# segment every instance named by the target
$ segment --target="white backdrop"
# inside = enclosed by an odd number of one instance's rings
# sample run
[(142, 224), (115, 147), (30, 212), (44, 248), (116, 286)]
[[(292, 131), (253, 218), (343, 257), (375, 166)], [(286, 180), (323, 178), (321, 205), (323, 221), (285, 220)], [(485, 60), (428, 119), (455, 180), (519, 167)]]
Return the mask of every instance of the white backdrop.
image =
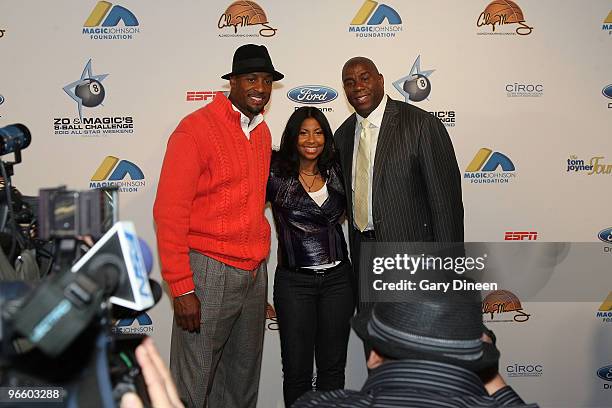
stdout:
[[(65, 184), (74, 189), (89, 189), (92, 177), (107, 155), (133, 163), (125, 182), (137, 177), (136, 166), (145, 176), (121, 196), (121, 218), (134, 221), (141, 236), (155, 247), (152, 207), (167, 138), (183, 116), (207, 103), (207, 92), (229, 89), (220, 76), (230, 71), (233, 51), (247, 41), (268, 46), (276, 68), (287, 76), (275, 85), (266, 116), (276, 145), (288, 116), (298, 104), (287, 98), (288, 91), (299, 86), (322, 85), (338, 91), (338, 98), (322, 105), (334, 129), (352, 112), (343, 95), (340, 69), (347, 59), (361, 54), (374, 60), (385, 77), (385, 88), (391, 98), (405, 100), (392, 82), (420, 70), (432, 87), (427, 98), (414, 104), (429, 111), (454, 115), (454, 126), (448, 126), (462, 173), (482, 147), (506, 155), (516, 170), (494, 172), (511, 180), (503, 184), (478, 184), (464, 178), (463, 189), (467, 241), (503, 241), (507, 231), (536, 232), (539, 241), (597, 242), (598, 232), (612, 225), (609, 215), (611, 168), (602, 174), (568, 171), (568, 159), (612, 165), (610, 134), (612, 95), (608, 85), (612, 83), (612, 2), (604, 0), (521, 0), (518, 4), (531, 34), (516, 35), (517, 24), (477, 26), (488, 0), (422, 2), (397, 0), (364, 3), (360, 0), (257, 1), (267, 16), (267, 28), (257, 25), (218, 28), (230, 0), (168, 2), (132, 0), (97, 5), (97, 0), (0, 1), (0, 102), (0, 126), (24, 122), (33, 133), (33, 144), (23, 153), (24, 162), (16, 167), (14, 183), (24, 194), (36, 194), (38, 188)], [(491, 322), (500, 340), (502, 373), (508, 378), (508, 366), (523, 365), (542, 375), (508, 379), (526, 401), (535, 401), (546, 407), (612, 406), (612, 382), (596, 376), (598, 369), (612, 364), (610, 319), (595, 316), (612, 287), (612, 279), (601, 282), (601, 297), (580, 303), (523, 303), (523, 309), (532, 315), (527, 322)], [(74, 123), (79, 117), (77, 100), (68, 95), (91, 59), (91, 70), (83, 78), (97, 78), (105, 89), (105, 98), (82, 108), (83, 118), (132, 123), (131, 131), (94, 134), (56, 134), (55, 123)], [(278, 332), (267, 330), (259, 407), (282, 407), (281, 372)], [(150, 332), (165, 356), (169, 353), (171, 311), (167, 297), (150, 314), (153, 326), (133, 324), (129, 330)], [(346, 386), (359, 389), (366, 376), (360, 342), (352, 335)], [(275, 238), (269, 260), (270, 300), (276, 256)], [(389, 11), (381, 24), (373, 20), (386, 6), (398, 13), (400, 24)], [(350, 26), (361, 7), (370, 5), (374, 12)], [(120, 36), (107, 39), (94, 38), (83, 29), (108, 31), (94, 36)], [(385, 34), (381, 37), (358, 37), (365, 33)], [(612, 252), (601, 250), (600, 256), (609, 257)], [(159, 279), (158, 265), (152, 274)]]

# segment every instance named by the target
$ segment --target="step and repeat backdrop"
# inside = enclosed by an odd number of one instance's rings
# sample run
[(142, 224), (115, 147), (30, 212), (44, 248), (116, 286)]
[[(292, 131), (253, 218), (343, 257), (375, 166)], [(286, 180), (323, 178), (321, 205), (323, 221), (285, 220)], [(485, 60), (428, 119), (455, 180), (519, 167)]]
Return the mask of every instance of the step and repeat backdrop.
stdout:
[[(297, 107), (313, 103), (326, 113), (334, 129), (352, 112), (342, 91), (341, 68), (346, 60), (357, 55), (371, 58), (384, 76), (386, 92), (392, 98), (414, 104), (441, 119), (450, 134), (462, 174), (466, 241), (584, 242), (596, 247), (590, 256), (599, 265), (612, 261), (612, 189), (612, 1), (608, 0), (486, 0), (454, 1), (364, 0), (256, 1), (60, 0), (51, 2), (3, 0), (0, 4), (0, 126), (23, 122), (32, 132), (32, 145), (23, 152), (23, 162), (15, 166), (14, 184), (25, 194), (36, 195), (39, 188), (65, 185), (79, 191), (113, 184), (120, 188), (120, 218), (134, 222), (139, 233), (157, 253), (152, 208), (167, 139), (182, 117), (210, 102), (216, 91), (229, 91), (229, 85), (219, 77), (230, 71), (233, 51), (244, 43), (266, 44), (277, 69), (286, 77), (275, 84), (266, 116), (276, 146), (289, 115)], [(608, 275), (597, 276), (598, 293), (587, 298), (541, 302), (530, 301), (525, 293), (509, 291), (490, 293), (483, 303), (483, 315), (499, 338), (501, 373), (526, 401), (538, 402), (544, 407), (612, 407), (612, 271)], [(282, 378), (278, 332), (274, 309), (269, 308), (259, 407), (282, 407)], [(153, 310), (131, 321), (120, 321), (115, 330), (152, 335), (165, 357), (169, 352), (172, 311), (167, 296)], [(346, 387), (359, 388), (367, 376), (360, 341), (351, 336)], [(271, 300), (277, 242), (274, 237), (268, 264)], [(589, 260), (576, 266), (573, 272), (586, 281), (592, 280)], [(152, 275), (160, 280), (158, 265)]]

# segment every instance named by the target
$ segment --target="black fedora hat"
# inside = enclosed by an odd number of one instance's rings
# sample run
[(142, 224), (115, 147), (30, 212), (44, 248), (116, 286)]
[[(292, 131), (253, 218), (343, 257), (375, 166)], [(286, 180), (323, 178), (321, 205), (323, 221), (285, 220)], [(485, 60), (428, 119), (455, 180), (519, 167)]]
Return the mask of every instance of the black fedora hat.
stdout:
[(500, 354), (495, 345), (481, 340), (483, 331), (487, 331), (482, 322), (480, 295), (472, 293), (433, 293), (415, 291), (405, 302), (386, 302), (376, 303), (374, 307), (355, 316), (351, 323), (354, 330), (363, 341), (384, 356), (395, 359), (413, 359), (435, 361), (451, 364), (476, 372), (492, 367), (498, 364)]
[(262, 45), (247, 44), (239, 47), (234, 53), (232, 67), (232, 72), (225, 74), (221, 78), (226, 79), (230, 79), (231, 76), (255, 72), (262, 72), (271, 73), (273, 76), (273, 81), (277, 81), (283, 79), (284, 75), (274, 69), (270, 56), (266, 47)]

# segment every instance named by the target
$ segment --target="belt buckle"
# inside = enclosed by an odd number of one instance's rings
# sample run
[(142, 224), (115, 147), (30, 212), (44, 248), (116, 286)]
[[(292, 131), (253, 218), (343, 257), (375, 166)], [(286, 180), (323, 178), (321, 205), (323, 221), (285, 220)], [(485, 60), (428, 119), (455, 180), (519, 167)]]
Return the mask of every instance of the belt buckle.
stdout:
[(325, 269), (315, 269), (314, 272), (316, 276), (325, 276), (325, 275), (328, 270), (327, 268)]

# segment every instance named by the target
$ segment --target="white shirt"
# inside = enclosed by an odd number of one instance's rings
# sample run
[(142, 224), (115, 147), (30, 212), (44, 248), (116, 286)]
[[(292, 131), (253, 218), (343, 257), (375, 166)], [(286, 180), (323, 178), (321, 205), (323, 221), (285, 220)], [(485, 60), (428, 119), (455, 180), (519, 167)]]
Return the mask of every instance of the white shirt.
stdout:
[(254, 116), (252, 120), (248, 118), (248, 117), (232, 104), (233, 110), (240, 113), (240, 120), (241, 128), (247, 139), (250, 140), (250, 132), (255, 129), (258, 125), (264, 121), (263, 114), (260, 113)]
[[(368, 225), (366, 226), (366, 230), (372, 230), (374, 227), (372, 212), (372, 196), (373, 170), (378, 137), (381, 126), (384, 113), (388, 99), (386, 94), (378, 106), (367, 118), (369, 125), (371, 141), (370, 142), (370, 162), (368, 189)], [(357, 124), (355, 128), (353, 157), (352, 162), (352, 186), (353, 204), (354, 202), (355, 178), (355, 169), (358, 149), (362, 127), (361, 124), (364, 119), (363, 117), (356, 113)], [(355, 214), (353, 209), (353, 220)]]

